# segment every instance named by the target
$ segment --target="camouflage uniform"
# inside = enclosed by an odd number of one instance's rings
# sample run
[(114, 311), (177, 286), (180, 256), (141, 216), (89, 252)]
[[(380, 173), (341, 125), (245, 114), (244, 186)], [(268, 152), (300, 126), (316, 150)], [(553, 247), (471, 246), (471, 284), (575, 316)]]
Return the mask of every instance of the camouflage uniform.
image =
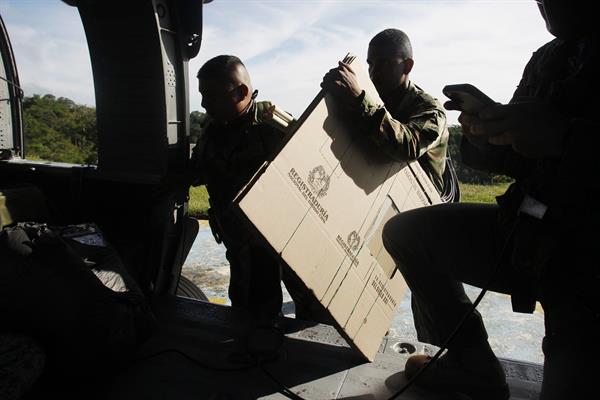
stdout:
[[(582, 223), (592, 230), (599, 222), (591, 210), (585, 208), (590, 202), (581, 202), (573, 193), (579, 193), (589, 198), (592, 193), (582, 188), (588, 185), (590, 173), (598, 168), (581, 156), (580, 143), (593, 144), (596, 140), (590, 132), (585, 139), (582, 133), (576, 143), (567, 141), (563, 157), (535, 159), (523, 157), (513, 151), (511, 146), (490, 146), (482, 151), (464, 139), (461, 145), (463, 161), (473, 167), (510, 176), (516, 179), (506, 193), (498, 198), (499, 210), (499, 227), (505, 239), (517, 219), (518, 209), (526, 193), (550, 207), (541, 223), (522, 218), (514, 234), (514, 244), (511, 255), (513, 265), (530, 280), (529, 286), (537, 284), (554, 257), (561, 257), (557, 243), (574, 245), (578, 242), (579, 253), (589, 254), (590, 247), (586, 252), (580, 245), (589, 242), (589, 235), (583, 234)], [(523, 98), (537, 98), (546, 100), (571, 121), (571, 131), (589, 132), (590, 119), (597, 106), (591, 87), (598, 81), (593, 70), (592, 49), (584, 42), (566, 42), (556, 38), (536, 51), (527, 65), (511, 102)], [(513, 306), (521, 311), (533, 311), (535, 293), (515, 293), (513, 297)], [(592, 276), (600, 270), (593, 272), (588, 267), (578, 273)]]
[[(474, 167), (515, 177), (516, 181), (498, 201), (498, 205), (468, 204), (445, 204), (406, 212), (392, 219), (384, 228), (384, 244), (395, 259), (412, 292), (412, 304), (419, 340), (440, 346), (470, 309), (471, 303), (464, 291), (462, 282), (481, 287), (488, 285), (490, 278), (495, 276), (488, 289), (512, 295), (514, 310), (531, 312), (537, 299), (544, 306), (546, 335), (543, 344), (545, 359), (542, 399), (584, 398), (595, 389), (594, 379), (600, 371), (597, 363), (598, 351), (595, 346), (587, 346), (585, 352), (578, 347), (583, 343), (593, 343), (600, 335), (600, 270), (594, 249), (595, 236), (586, 233), (597, 230), (600, 221), (594, 208), (595, 192), (588, 182), (597, 177), (597, 161), (582, 152), (582, 144), (596, 146), (598, 133), (591, 120), (598, 102), (594, 97), (598, 86), (597, 69), (597, 50), (585, 42), (570, 43), (557, 39), (540, 48), (529, 61), (513, 99), (524, 96), (545, 99), (572, 122), (562, 157), (530, 160), (515, 153), (511, 146), (488, 146), (482, 149), (463, 139), (462, 148), (463, 161)], [(474, 346), (487, 340), (487, 334), (479, 312), (469, 315), (460, 332), (449, 346), (450, 350)], [(521, 215), (516, 226), (517, 212), (525, 193), (549, 206), (542, 221)], [(443, 232), (452, 226), (454, 235)]]
[(403, 161), (411, 161), (417, 159), (440, 193), (443, 188), (443, 175), (445, 167), (449, 134), (447, 127), (445, 112), (440, 102), (409, 81), (408, 89), (404, 95), (392, 95), (390, 101), (383, 106), (375, 103), (364, 91), (359, 98), (359, 106), (362, 128), (371, 137), (373, 141), (391, 157)]
[(279, 314), (282, 304), (282, 296), (280, 282), (280, 268), (278, 259), (271, 249), (255, 235), (233, 210), (232, 201), (263, 163), (272, 157), (282, 142), (284, 132), (262, 121), (261, 114), (272, 105), (268, 102), (254, 102), (247, 113), (238, 120), (224, 126), (209, 123), (193, 150), (191, 161), (194, 178), (193, 185), (206, 185), (209, 196), (210, 208), (209, 214), (211, 228), (217, 240), (222, 241), (227, 248), (226, 255), (230, 265), (230, 277), (229, 296), (233, 306), (247, 309), (258, 317), (270, 318)]

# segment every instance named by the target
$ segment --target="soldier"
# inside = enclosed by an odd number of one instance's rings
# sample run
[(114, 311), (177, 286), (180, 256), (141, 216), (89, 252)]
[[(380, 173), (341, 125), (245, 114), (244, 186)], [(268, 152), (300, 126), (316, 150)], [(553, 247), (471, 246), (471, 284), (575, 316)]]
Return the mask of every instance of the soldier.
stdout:
[[(508, 399), (510, 395), (503, 370), (491, 348), (479, 312), (469, 313), (472, 307), (461, 282), (512, 295), (513, 310), (532, 313), (537, 299), (544, 307), (546, 335), (543, 342), (545, 358), (541, 399), (587, 398), (596, 391), (595, 382), (600, 371), (597, 360), (600, 353), (595, 345), (580, 349), (583, 343), (594, 343), (600, 335), (600, 270), (596, 255), (596, 238), (587, 233), (597, 231), (600, 223), (595, 206), (595, 193), (589, 182), (597, 177), (597, 161), (583, 152), (582, 147), (596, 148), (598, 134), (594, 115), (597, 109), (598, 67), (597, 35), (592, 6), (584, 1), (544, 0), (538, 3), (548, 29), (556, 38), (536, 51), (527, 65), (520, 83), (510, 103), (486, 106), (477, 114), (462, 112), (459, 118), (464, 134), (461, 149), (464, 162), (474, 167), (515, 177), (515, 182), (498, 200), (498, 205), (464, 204), (445, 204), (406, 212), (391, 219), (384, 228), (383, 237), (385, 247), (395, 259), (412, 292), (414, 317), (419, 340), (441, 346), (464, 316), (468, 315), (459, 333), (448, 345), (448, 351), (417, 380), (417, 384), (434, 389), (467, 394), (471, 399)], [(430, 362), (430, 357), (419, 355), (408, 359), (405, 371), (409, 379)], [(461, 227), (451, 237), (445, 233), (447, 227)], [(460, 110), (461, 105), (451, 100), (445, 107)]]
[(237, 56), (221, 55), (206, 62), (198, 72), (199, 90), (202, 96), (202, 105), (210, 118), (193, 151), (191, 162), (194, 177), (193, 185), (206, 185), (209, 196), (210, 208), (209, 213), (210, 225), (217, 240), (223, 242), (226, 247), (226, 256), (230, 264), (230, 277), (229, 294), (232, 306), (247, 309), (259, 320), (269, 320), (280, 314), (282, 303), (279, 261), (267, 245), (248, 229), (232, 209), (232, 200), (264, 162), (271, 159), (282, 143), (285, 133), (286, 124), (278, 124), (272, 117), (273, 106), (268, 102), (255, 102), (257, 92), (253, 91), (249, 74), (244, 65)]
[(363, 132), (370, 137), (386, 153), (393, 158), (403, 162), (418, 160), (438, 190), (442, 192), (449, 134), (447, 127), (445, 111), (440, 103), (409, 80), (409, 76), (414, 64), (412, 48), (408, 36), (399, 29), (387, 29), (374, 36), (369, 44), (368, 55), (369, 75), (384, 105), (375, 103), (358, 84), (356, 76), (351, 66), (341, 61), (338, 67), (330, 70), (324, 77), (321, 86), (336, 96), (349, 112), (358, 119)]

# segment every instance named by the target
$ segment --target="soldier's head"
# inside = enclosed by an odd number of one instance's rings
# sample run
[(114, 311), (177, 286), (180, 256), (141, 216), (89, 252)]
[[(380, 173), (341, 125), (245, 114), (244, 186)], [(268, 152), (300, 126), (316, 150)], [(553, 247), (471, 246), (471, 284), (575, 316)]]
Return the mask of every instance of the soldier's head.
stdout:
[(202, 98), (202, 106), (215, 121), (221, 123), (227, 123), (233, 121), (244, 113), (247, 109), (252, 100), (252, 96), (253, 90), (248, 72), (241, 60), (237, 57), (229, 55), (220, 55), (209, 60), (201, 67), (197, 75), (199, 82), (199, 88)]
[(597, 25), (594, 19), (595, 15), (593, 11), (593, 6), (595, 2), (588, 0), (536, 0), (541, 13), (546, 23), (547, 30), (553, 35), (562, 39), (569, 39), (591, 34), (597, 30)]
[(408, 83), (408, 75), (411, 71), (414, 65), (412, 48), (409, 38), (403, 31), (396, 29), (386, 29), (374, 36), (369, 43), (367, 61), (369, 68), (369, 74), (372, 81), (379, 94), (382, 96), (400, 87), (407, 87)]

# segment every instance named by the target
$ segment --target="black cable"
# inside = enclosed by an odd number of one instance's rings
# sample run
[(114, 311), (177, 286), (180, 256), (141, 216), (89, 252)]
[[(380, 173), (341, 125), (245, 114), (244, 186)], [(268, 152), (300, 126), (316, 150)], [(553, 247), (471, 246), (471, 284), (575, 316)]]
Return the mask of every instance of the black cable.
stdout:
[(452, 160), (450, 154), (448, 154), (445, 161), (445, 168), (444, 172), (442, 176), (443, 184), (443, 189), (440, 197), (443, 203), (460, 202), (460, 188), (458, 183), (458, 179), (455, 168)]
[(469, 311), (465, 314), (452, 332), (445, 341), (440, 348), (427, 364), (421, 369), (398, 391), (386, 400), (393, 400), (410, 388), (426, 370), (432, 366), (440, 357), (442, 353), (446, 350), (448, 346), (463, 326), (466, 321), (475, 310), (485, 295), (500, 269), (503, 260), (514, 233), (520, 221), (521, 220), (517, 219), (510, 231), (502, 247), (499, 257), (490, 277), (482, 289)]
[(221, 372), (233, 372), (246, 371), (257, 367), (257, 364), (255, 363), (238, 367), (228, 368), (222, 368), (200, 362), (200, 361), (180, 350), (175, 348), (169, 348), (160, 351), (156, 353), (133, 360), (133, 363), (137, 363), (143, 361), (171, 352), (176, 353), (180, 355), (188, 360), (197, 366), (203, 369), (211, 370)]
[(260, 363), (258, 366), (260, 370), (280, 388), (279, 393), (280, 393), (289, 398), (295, 400), (306, 400), (289, 389), (265, 368), (264, 364)]
[(2, 80), (4, 81), (15, 88), (16, 89), (17, 89), (19, 97), (23, 97), (24, 96), (24, 92), (22, 88), (12, 81), (2, 76), (0, 76), (0, 80)]
[[(171, 352), (178, 354), (185, 358), (200, 368), (210, 370), (221, 372), (235, 372), (246, 371), (257, 368), (265, 374), (278, 388), (278, 392), (287, 397), (293, 400), (306, 400), (295, 393), (286, 386), (265, 368), (265, 365), (274, 361), (274, 357), (279, 351), (284, 341), (284, 333), (281, 328), (274, 326), (264, 326), (256, 329), (247, 337), (243, 348), (253, 361), (247, 365), (233, 368), (222, 368), (203, 363), (182, 351), (175, 348), (168, 348), (153, 354), (136, 359), (132, 362), (136, 363), (147, 360)], [(266, 352), (258, 350), (252, 348), (252, 338), (259, 330), (273, 330), (278, 333), (277, 338), (279, 339), (273, 348)]]
[[(253, 351), (249, 343), (251, 336), (248, 336), (246, 344), (246, 350), (249, 355), (255, 359), (257, 367), (279, 388), (278, 392), (283, 395), (293, 400), (306, 400), (292, 391), (265, 368), (265, 365), (271, 362), (274, 362), (274, 357), (282, 347), (285, 335), (282, 329), (276, 326), (259, 327), (259, 329), (274, 329), (278, 334), (279, 341), (273, 349), (272, 351), (267, 353), (261, 357), (257, 355), (255, 351)], [(257, 329), (253, 332), (256, 333)]]

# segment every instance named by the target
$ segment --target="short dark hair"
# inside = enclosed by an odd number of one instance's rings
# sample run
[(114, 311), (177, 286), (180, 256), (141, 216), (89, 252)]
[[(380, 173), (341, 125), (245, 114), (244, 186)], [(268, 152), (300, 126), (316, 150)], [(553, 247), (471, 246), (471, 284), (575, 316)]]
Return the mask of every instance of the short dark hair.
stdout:
[(197, 76), (198, 79), (216, 79), (226, 81), (231, 79), (231, 72), (240, 65), (245, 67), (241, 60), (237, 57), (232, 55), (219, 55), (207, 61), (199, 70)]
[(404, 59), (413, 58), (413, 53), (411, 44), (410, 40), (406, 34), (402, 31), (398, 29), (390, 28), (382, 31), (373, 37), (369, 43), (369, 46), (388, 46), (392, 45), (398, 48), (400, 52), (399, 56), (400, 56)]

